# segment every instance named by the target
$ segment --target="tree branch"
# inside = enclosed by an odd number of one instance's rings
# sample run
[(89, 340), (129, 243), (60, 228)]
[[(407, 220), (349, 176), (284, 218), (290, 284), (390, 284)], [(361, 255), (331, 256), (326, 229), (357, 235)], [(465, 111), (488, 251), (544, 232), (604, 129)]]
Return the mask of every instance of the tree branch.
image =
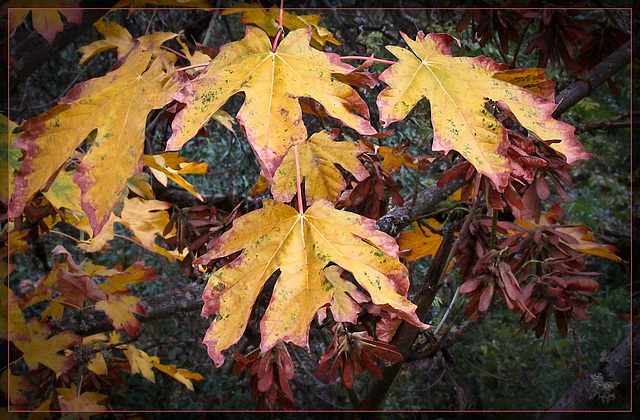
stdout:
[[(543, 420), (550, 420), (574, 418), (583, 415), (578, 411), (591, 410), (631, 409), (628, 405), (632, 382), (632, 364), (638, 363), (638, 358), (640, 354), (640, 340), (634, 331), (607, 356), (607, 362), (599, 365), (593, 374), (602, 376), (602, 381), (598, 381), (591, 375), (578, 379), (569, 390), (549, 409), (550, 413), (545, 416)], [(613, 390), (615, 397), (605, 405), (598, 396), (597, 391), (602, 388), (603, 382), (619, 382)], [(633, 358), (631, 353), (635, 354)]]
[[(596, 66), (591, 70), (581, 79), (573, 83), (556, 96), (556, 102), (558, 106), (552, 116), (556, 118), (589, 94), (623, 68), (631, 61), (631, 41), (628, 42)], [(640, 42), (640, 35), (635, 35), (632, 39), (637, 49)]]
[[(141, 303), (148, 316), (139, 315), (135, 315), (139, 321), (143, 322), (172, 317), (179, 315), (181, 313), (199, 310), (203, 307), (202, 294), (205, 284), (192, 284), (182, 289), (169, 291), (169, 292), (142, 299)], [(113, 327), (103, 311), (95, 310), (91, 310), (79, 313), (74, 317), (55, 322), (52, 321), (52, 332), (57, 333), (67, 329), (77, 334), (85, 336), (113, 330)]]

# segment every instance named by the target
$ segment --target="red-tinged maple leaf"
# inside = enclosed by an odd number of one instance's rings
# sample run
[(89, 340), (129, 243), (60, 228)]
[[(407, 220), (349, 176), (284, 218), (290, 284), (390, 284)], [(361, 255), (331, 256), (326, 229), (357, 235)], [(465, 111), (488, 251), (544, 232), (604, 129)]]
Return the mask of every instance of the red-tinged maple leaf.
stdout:
[[(105, 395), (93, 392), (85, 392), (81, 394), (78, 391), (76, 385), (72, 383), (69, 388), (56, 388), (56, 392), (58, 393), (58, 399), (60, 406), (62, 412), (70, 412), (93, 413), (106, 411), (106, 406), (98, 404), (108, 398), (107, 395)], [(92, 415), (82, 414), (78, 417), (88, 419)]]
[(9, 27), (12, 34), (31, 11), (32, 17), (32, 22), (34, 30), (40, 34), (51, 44), (54, 40), (57, 33), (63, 31), (63, 24), (59, 14), (63, 14), (68, 21), (78, 25), (82, 23), (82, 10), (78, 7), (81, 0), (11, 0), (3, 6), (3, 12), (9, 9)]
[[(157, 269), (152, 267), (145, 267), (144, 261), (138, 261), (129, 267), (124, 271), (116, 270), (116, 273), (102, 274), (107, 278), (108, 284), (102, 287), (102, 291), (106, 294), (129, 292), (127, 285), (137, 284), (149, 281), (155, 280), (157, 272)], [(96, 273), (100, 275), (102, 273)]]
[(358, 115), (369, 116), (368, 107), (355, 90), (331, 75), (350, 73), (355, 68), (342, 62), (336, 54), (324, 53), (310, 47), (311, 29), (301, 29), (291, 32), (280, 42), (276, 51), (272, 52), (272, 44), (266, 32), (254, 27), (248, 27), (244, 39), (223, 46), (207, 70), (191, 81), (174, 98), (187, 105), (178, 113), (172, 124), (173, 133), (167, 144), (167, 150), (178, 150), (200, 130), (229, 98), (241, 90), (247, 97), (237, 116), (256, 155), (267, 179), (271, 178), (291, 146), (305, 141), (307, 134), (298, 97), (311, 97), (320, 103), (330, 115), (363, 134), (376, 134), (375, 130), (366, 119)]
[[(375, 304), (386, 305), (405, 320), (421, 328), (427, 328), (415, 315), (415, 305), (406, 299), (409, 283), (407, 268), (397, 260), (397, 246), (394, 239), (383, 233), (375, 230), (374, 221), (354, 214), (337, 210), (327, 201), (317, 201), (302, 215), (288, 205), (265, 200), (263, 208), (236, 219), (232, 228), (217, 240), (210, 252), (196, 260), (195, 264), (209, 264), (214, 260), (242, 250), (240, 256), (211, 276), (203, 293), (204, 306), (202, 316), (216, 315), (204, 338), (210, 356), (219, 367), (224, 361), (223, 351), (238, 341), (246, 327), (253, 305), (264, 284), (274, 272), (280, 271), (269, 306), (261, 322), (261, 351), (266, 351), (279, 342), (286, 341), (307, 348), (310, 324), (319, 309), (335, 300), (335, 294), (342, 295), (350, 290), (339, 276), (327, 278), (324, 272), (326, 266), (333, 263), (350, 272), (358, 283), (368, 293)], [(350, 299), (347, 295), (340, 298)]]
[(433, 149), (445, 153), (452, 149), (460, 153), (482, 174), (490, 178), (498, 191), (503, 192), (512, 169), (509, 159), (505, 152), (507, 145), (506, 131), (501, 123), (488, 112), (485, 106), (488, 100), (494, 101), (524, 127), (543, 141), (560, 140), (550, 146), (567, 157), (568, 163), (589, 157), (575, 137), (573, 127), (551, 118), (556, 106), (552, 98), (536, 93), (528, 87), (539, 89), (541, 81), (541, 71), (537, 69), (503, 71), (505, 66), (485, 57), (453, 57), (449, 45), (455, 38), (445, 34), (424, 34), (419, 32), (415, 41), (402, 34), (412, 51), (394, 46), (386, 47), (400, 60), (381, 74), (380, 79), (389, 85), (378, 97), (377, 102), (383, 126), (404, 119), (422, 97), (429, 99), (434, 136)]
[(13, 342), (18, 349), (23, 352), (23, 358), (30, 370), (35, 370), (41, 364), (55, 371), (57, 375), (64, 373), (71, 369), (75, 363), (75, 358), (73, 355), (65, 356), (58, 353), (72, 345), (81, 343), (81, 338), (70, 331), (66, 331), (62, 333), (50, 337), (50, 328), (48, 323), (39, 321), (33, 317), (26, 325), (30, 334), (29, 340), (15, 339), (11, 338)]
[(131, 338), (136, 336), (140, 327), (140, 323), (134, 314), (146, 315), (146, 310), (141, 306), (139, 297), (117, 294), (110, 294), (107, 299), (99, 302), (95, 305), (96, 309), (104, 311), (116, 331), (120, 331), (125, 330)]
[(149, 67), (152, 51), (135, 48), (118, 63), (119, 67), (104, 76), (78, 84), (61, 100), (59, 105), (39, 116), (24, 122), (22, 134), (14, 144), (24, 150), (24, 159), (15, 179), (15, 191), (12, 197), (9, 210), (10, 218), (20, 215), (28, 201), (60, 168), (94, 129), (98, 129), (96, 137), (75, 172), (74, 181), (81, 189), (81, 206), (89, 220), (94, 236), (98, 234), (109, 219), (113, 208), (118, 201), (129, 178), (142, 170), (142, 161), (146, 116), (153, 109), (160, 108), (171, 101), (171, 95), (178, 88), (162, 68), (162, 63), (158, 60), (153, 61)]
[[(76, 309), (82, 309), (84, 300), (88, 299), (96, 301), (108, 298), (91, 277), (78, 266), (65, 248), (58, 244), (51, 253), (55, 254), (62, 254), (67, 262), (67, 267), (60, 266), (57, 272), (57, 281), (54, 288), (64, 296), (64, 302), (70, 304)], [(53, 269), (57, 269), (57, 262)]]

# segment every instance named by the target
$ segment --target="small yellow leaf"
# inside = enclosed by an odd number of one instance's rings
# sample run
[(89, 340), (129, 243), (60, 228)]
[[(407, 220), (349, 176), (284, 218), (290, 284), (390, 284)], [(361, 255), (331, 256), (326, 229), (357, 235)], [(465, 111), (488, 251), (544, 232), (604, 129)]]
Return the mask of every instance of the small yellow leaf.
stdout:
[[(272, 7), (267, 11), (258, 4), (254, 3), (240, 3), (222, 11), (221, 15), (226, 15), (238, 13), (243, 13), (239, 21), (244, 24), (252, 24), (257, 26), (264, 30), (271, 36), (275, 36), (278, 29), (278, 25), (280, 17), (280, 8)], [(312, 36), (311, 45), (319, 49), (323, 49), (327, 42), (340, 46), (340, 43), (329, 30), (318, 25), (322, 15), (295, 15), (283, 10), (282, 17), (283, 26), (288, 30), (292, 30), (308, 28), (312, 30)]]
[(131, 367), (131, 373), (141, 373), (144, 378), (149, 381), (155, 383), (155, 376), (152, 369), (154, 365), (153, 361), (147, 353), (138, 349), (133, 344), (128, 344), (124, 352)]
[[(300, 175), (305, 181), (304, 186), (307, 205), (323, 199), (333, 202), (337, 201), (340, 194), (346, 187), (346, 183), (336, 165), (337, 164), (354, 175), (357, 180), (362, 181), (370, 174), (358, 159), (359, 155), (367, 152), (364, 148), (350, 141), (334, 141), (338, 134), (338, 129), (330, 132), (324, 131), (313, 134), (306, 142), (297, 146), (298, 152)], [(274, 184), (272, 190), (273, 197), (278, 201), (289, 202), (297, 192), (296, 179), (295, 148), (292, 147), (287, 154), (278, 168), (273, 178)]]
[(204, 201), (203, 197), (198, 193), (194, 187), (180, 176), (180, 174), (203, 174), (208, 172), (208, 164), (201, 162), (192, 162), (185, 158), (179, 157), (177, 152), (168, 152), (158, 154), (151, 156), (146, 154), (143, 158), (144, 165), (148, 166), (156, 178), (165, 186), (167, 186), (167, 177), (185, 189), (201, 201)]
[[(96, 54), (113, 48), (117, 48), (117, 55), (118, 59), (124, 56), (131, 50), (134, 45), (135, 40), (126, 29), (114, 22), (109, 22), (101, 19), (93, 24), (106, 39), (96, 41), (77, 50), (82, 54), (79, 64), (83, 64)], [(136, 39), (140, 44), (141, 50), (146, 50), (153, 46), (152, 55), (153, 59), (164, 53), (164, 60), (166, 64), (175, 63), (177, 59), (176, 55), (161, 48), (162, 43), (174, 38), (179, 34), (164, 32), (156, 32), (149, 35), (145, 35)]]
[(27, 325), (30, 335), (30, 340), (12, 340), (18, 349), (23, 352), (23, 358), (30, 370), (34, 370), (38, 368), (39, 364), (42, 364), (59, 374), (67, 372), (75, 363), (73, 356), (64, 356), (57, 353), (72, 345), (81, 342), (81, 338), (69, 331), (64, 332), (49, 338), (50, 332), (47, 322), (41, 322), (34, 318), (32, 318)]
[[(428, 255), (435, 255), (442, 241), (442, 236), (432, 232), (426, 226), (421, 226), (419, 222), (414, 222), (409, 230), (401, 232), (397, 239), (398, 244), (400, 249), (400, 253), (406, 260), (411, 262)], [(437, 230), (443, 227), (441, 223), (434, 219), (429, 219), (422, 221)]]
[(197, 380), (202, 380), (205, 378), (198, 373), (194, 373), (187, 370), (178, 368), (174, 365), (165, 365), (159, 362), (159, 358), (155, 356), (150, 357), (154, 365), (154, 367), (160, 371), (169, 375), (186, 386), (189, 390), (194, 391), (193, 384), (190, 379)]
[(140, 323), (137, 319), (134, 314), (145, 314), (144, 308), (140, 304), (140, 299), (134, 296), (111, 294), (107, 300), (96, 302), (95, 309), (104, 311), (116, 331), (120, 331), (124, 330), (132, 337), (136, 336), (140, 326)]
[(258, 179), (251, 189), (249, 193), (249, 195), (253, 197), (261, 194), (266, 191), (269, 187), (269, 183), (267, 179), (262, 175), (261, 176), (260, 174)]

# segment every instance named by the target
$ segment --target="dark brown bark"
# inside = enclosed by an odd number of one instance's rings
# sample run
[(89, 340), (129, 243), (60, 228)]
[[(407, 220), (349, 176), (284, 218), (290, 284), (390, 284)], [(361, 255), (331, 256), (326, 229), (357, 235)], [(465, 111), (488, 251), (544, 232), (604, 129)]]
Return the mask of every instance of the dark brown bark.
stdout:
[[(593, 90), (601, 85), (626, 66), (631, 60), (631, 41), (629, 41), (591, 70), (582, 78), (573, 83), (556, 96), (556, 102), (558, 106), (553, 115), (555, 119), (586, 96), (590, 95)], [(640, 42), (640, 36), (637, 35), (633, 37), (636, 51)]]
[[(640, 354), (640, 340), (635, 330), (606, 357), (608, 361), (599, 365), (593, 373), (577, 380), (569, 390), (549, 409), (550, 413), (545, 416), (544, 420), (568, 419), (584, 415), (578, 411), (595, 410), (630, 410), (629, 400), (632, 384), (632, 363), (637, 365)], [(598, 391), (604, 382), (617, 382), (618, 384), (613, 390), (615, 397), (606, 404), (599, 398)], [(595, 380), (593, 375), (602, 375), (602, 381)]]
[[(157, 319), (167, 318), (176, 316), (182, 313), (200, 310), (203, 304), (202, 295), (204, 284), (192, 284), (182, 289), (174, 290), (154, 296), (142, 299), (141, 304), (147, 313), (147, 316), (135, 315), (141, 321), (151, 321)], [(79, 335), (86, 336), (102, 332), (114, 330), (108, 319), (103, 311), (94, 310), (80, 313), (74, 317), (62, 320), (58, 322), (52, 322), (52, 329), (54, 333), (64, 330), (70, 330)]]

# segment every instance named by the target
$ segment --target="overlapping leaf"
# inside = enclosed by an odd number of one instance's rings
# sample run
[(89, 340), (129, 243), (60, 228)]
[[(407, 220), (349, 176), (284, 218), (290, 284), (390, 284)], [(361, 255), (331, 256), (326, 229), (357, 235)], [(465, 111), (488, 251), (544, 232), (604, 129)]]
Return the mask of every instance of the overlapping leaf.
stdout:
[[(237, 13), (243, 13), (239, 21), (244, 24), (253, 24), (264, 30), (271, 36), (275, 36), (278, 30), (280, 15), (280, 8), (276, 7), (271, 7), (268, 11), (258, 4), (254, 3), (241, 3), (225, 10), (220, 14), (227, 15)], [(312, 36), (311, 45), (322, 50), (327, 42), (340, 45), (331, 32), (327, 29), (318, 25), (319, 21), (323, 16), (319, 14), (311, 15), (295, 15), (283, 10), (282, 17), (282, 23), (285, 28), (291, 30), (310, 28), (312, 31)]]
[[(83, 64), (96, 54), (110, 49), (117, 48), (117, 56), (120, 58), (127, 54), (135, 44), (135, 40), (127, 30), (123, 27), (114, 22), (109, 22), (102, 19), (97, 21), (94, 25), (98, 31), (105, 36), (105, 39), (96, 41), (77, 50), (83, 54), (79, 63)], [(162, 54), (166, 54), (165, 62), (175, 62), (177, 58), (175, 55), (166, 51), (161, 48), (162, 43), (175, 37), (179, 34), (167, 32), (155, 32), (149, 35), (145, 35), (137, 39), (142, 50), (146, 50), (152, 47), (152, 57), (156, 57)]]
[(149, 167), (151, 171), (159, 182), (166, 186), (169, 178), (175, 182), (193, 195), (201, 201), (205, 201), (194, 187), (180, 176), (182, 174), (203, 174), (209, 171), (208, 165), (202, 161), (198, 162), (192, 162), (185, 158), (178, 156), (178, 152), (169, 152), (152, 155), (154, 156), (145, 155), (143, 159), (145, 165)]
[(416, 222), (413, 223), (410, 230), (402, 231), (397, 239), (400, 250), (400, 255), (408, 261), (413, 261), (428, 255), (435, 255), (442, 242), (442, 236), (433, 232), (427, 227), (422, 224), (425, 223), (435, 229), (440, 229), (442, 224), (434, 219), (429, 219), (420, 223)]
[[(313, 134), (305, 143), (298, 145), (298, 151), (300, 170), (300, 175), (304, 180), (305, 197), (308, 205), (322, 199), (335, 202), (346, 185), (341, 173), (336, 164), (353, 174), (357, 180), (362, 181), (370, 174), (357, 158), (361, 154), (365, 153), (366, 149), (348, 141), (338, 142), (334, 141), (338, 134), (338, 129), (331, 132), (325, 131)], [(283, 160), (274, 176), (274, 184), (272, 191), (274, 198), (282, 202), (289, 202), (297, 192), (296, 177), (295, 150), (291, 148)]]
[(185, 108), (177, 115), (172, 125), (173, 133), (167, 144), (167, 150), (178, 150), (204, 126), (221, 106), (233, 95), (242, 90), (246, 96), (244, 103), (237, 116), (245, 131), (248, 139), (258, 158), (267, 178), (271, 179), (275, 171), (291, 146), (304, 142), (307, 136), (298, 97), (310, 97), (322, 104), (328, 114), (363, 134), (375, 134), (375, 130), (362, 115), (368, 118), (370, 110), (354, 89), (336, 79), (332, 74), (347, 74), (354, 70), (352, 66), (342, 63), (337, 55), (321, 52), (310, 47), (311, 30), (302, 29), (291, 32), (283, 39), (274, 53), (268, 35), (260, 29), (249, 26), (244, 39), (225, 45), (206, 71), (188, 84), (174, 98), (186, 104)]
[(333, 263), (350, 272), (376, 305), (384, 305), (414, 325), (425, 327), (415, 315), (415, 305), (406, 299), (409, 285), (407, 269), (397, 259), (397, 246), (392, 237), (375, 230), (375, 221), (355, 214), (337, 210), (327, 201), (317, 201), (302, 215), (290, 206), (268, 200), (262, 209), (250, 213), (234, 221), (233, 228), (220, 237), (209, 252), (193, 263), (206, 264), (217, 258), (242, 250), (242, 254), (231, 263), (213, 274), (209, 280), (203, 295), (204, 300), (203, 315), (217, 315), (203, 339), (210, 356), (219, 367), (224, 361), (223, 351), (238, 341), (244, 332), (255, 300), (266, 282), (273, 273), (279, 270), (280, 274), (273, 291), (273, 296), (261, 323), (261, 351), (266, 351), (279, 342), (286, 341), (302, 347), (308, 347), (308, 334), (311, 321), (320, 308), (335, 301), (334, 291), (340, 290), (340, 298), (351, 299), (346, 295), (353, 288), (338, 276), (325, 277), (324, 268)]
[(109, 219), (112, 210), (125, 188), (126, 181), (133, 175), (141, 171), (146, 116), (153, 109), (160, 108), (171, 100), (170, 96), (177, 89), (161, 68), (161, 61), (155, 60), (147, 71), (152, 52), (134, 48), (124, 60), (120, 67), (104, 76), (77, 85), (61, 100), (61, 104), (49, 111), (26, 122), (22, 127), (24, 131), (14, 145), (24, 149), (24, 159), (15, 179), (15, 190), (10, 204), (9, 215), (14, 217), (20, 214), (28, 200), (49, 180), (93, 130), (97, 128), (97, 136), (75, 172), (74, 181), (82, 190), (81, 207), (88, 217), (94, 235), (98, 234)]
[(146, 315), (144, 308), (140, 304), (140, 300), (138, 297), (118, 294), (113, 294), (108, 296), (107, 300), (103, 300), (95, 304), (96, 309), (104, 312), (116, 331), (120, 331), (125, 330), (131, 337), (135, 337), (140, 327), (140, 323), (134, 314)]
[(381, 74), (380, 79), (389, 85), (379, 96), (377, 101), (383, 126), (404, 119), (422, 97), (429, 99), (434, 133), (433, 149), (445, 152), (454, 149), (474, 165), (479, 172), (490, 178), (498, 190), (502, 191), (507, 184), (511, 167), (506, 154), (507, 139), (505, 129), (484, 107), (489, 100), (496, 102), (499, 106), (513, 114), (519, 123), (537, 137), (545, 141), (561, 141), (549, 144), (553, 148), (564, 155), (569, 163), (589, 157), (574, 136), (574, 127), (553, 119), (552, 114), (556, 107), (548, 88), (550, 82), (542, 76), (542, 71), (538, 69), (501, 71), (504, 67), (486, 57), (465, 58), (452, 56), (449, 45), (455, 38), (445, 34), (424, 34), (420, 31), (415, 41), (402, 34), (412, 51), (394, 46), (386, 47), (400, 60)]
[(80, 337), (68, 331), (49, 337), (50, 333), (50, 329), (47, 323), (39, 321), (33, 317), (26, 325), (29, 332), (29, 337), (25, 341), (22, 336), (15, 336), (11, 331), (10, 338), (18, 349), (23, 352), (23, 358), (30, 370), (35, 370), (41, 364), (53, 370), (58, 374), (66, 372), (75, 364), (73, 356), (65, 356), (59, 353), (73, 344), (77, 344), (81, 342)]

